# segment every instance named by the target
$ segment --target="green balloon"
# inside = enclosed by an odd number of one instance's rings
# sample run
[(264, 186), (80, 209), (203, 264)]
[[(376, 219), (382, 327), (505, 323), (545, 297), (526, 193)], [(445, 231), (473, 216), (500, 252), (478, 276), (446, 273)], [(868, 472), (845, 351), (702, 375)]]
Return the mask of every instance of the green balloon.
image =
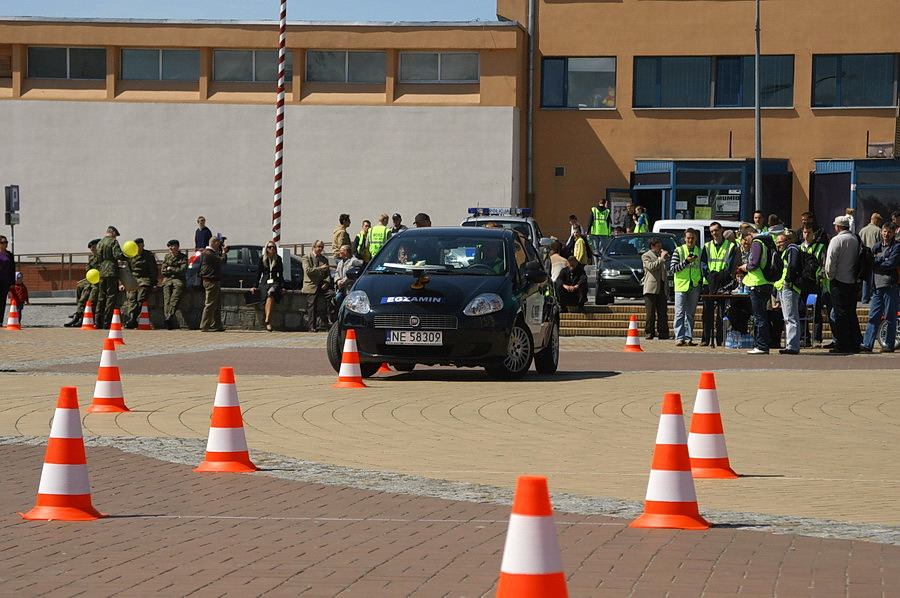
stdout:
[(138, 254), (139, 248), (137, 244), (133, 241), (129, 240), (124, 243), (122, 247), (122, 251), (126, 256), (130, 258), (135, 256)]

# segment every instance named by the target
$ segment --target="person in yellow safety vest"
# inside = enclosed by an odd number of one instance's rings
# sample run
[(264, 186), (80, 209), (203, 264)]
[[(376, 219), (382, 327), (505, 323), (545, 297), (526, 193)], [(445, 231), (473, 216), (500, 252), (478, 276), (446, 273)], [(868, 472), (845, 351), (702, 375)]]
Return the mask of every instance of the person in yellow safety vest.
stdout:
[(607, 205), (607, 198), (601, 197), (598, 201), (598, 205), (591, 208), (591, 211), (587, 225), (588, 239), (592, 246), (594, 256), (599, 259), (601, 249), (604, 238), (608, 238), (612, 236), (611, 213)]
[(671, 262), (670, 267), (674, 277), (675, 301), (675, 312), (674, 325), (676, 346), (697, 346), (693, 341), (693, 330), (696, 307), (699, 299), (702, 276), (700, 265), (701, 249), (695, 245), (699, 235), (695, 229), (687, 228), (684, 235), (685, 243), (677, 247)]
[(649, 225), (649, 218), (646, 213), (646, 207), (639, 205), (635, 208), (636, 213), (634, 220), (634, 233), (646, 233), (650, 232)]
[(763, 271), (764, 267), (773, 257), (763, 238), (769, 236), (766, 232), (754, 236), (750, 245), (750, 250), (747, 263), (740, 266), (737, 271), (744, 273), (742, 283), (747, 287), (754, 319), (754, 348), (747, 354), (768, 354), (771, 330), (767, 310), (767, 306), (773, 291), (773, 282), (766, 279)]
[(793, 231), (788, 230), (777, 236), (776, 243), (781, 255), (783, 266), (781, 277), (773, 284), (777, 291), (785, 326), (786, 341), (785, 348), (778, 350), (780, 354), (797, 355), (800, 351), (800, 332), (799, 328), (800, 308), (800, 288), (793, 283), (800, 277), (800, 250), (796, 243), (796, 237)]
[[(735, 247), (734, 241), (725, 240), (723, 227), (717, 222), (712, 222), (709, 226), (711, 240), (706, 242), (701, 253), (700, 267), (703, 278), (703, 285), (708, 287), (708, 294), (716, 295), (722, 293), (723, 287), (728, 287), (733, 280)], [(720, 347), (724, 341), (724, 318), (726, 307), (726, 297), (703, 297), (702, 301), (703, 305), (702, 316), (703, 331), (700, 346), (709, 346), (712, 341)]]
[[(825, 254), (826, 243), (822, 241), (823, 237), (817, 225), (813, 222), (803, 223), (801, 230), (803, 235), (803, 241), (800, 246), (800, 250), (814, 255), (820, 265), (817, 274), (819, 281), (819, 286), (813, 309), (813, 335), (811, 339), (807, 326), (803, 333), (803, 345), (811, 348), (813, 340), (821, 344), (823, 337), (823, 323), (831, 309), (830, 292), (830, 282), (824, 275), (822, 270)], [(804, 294), (801, 298), (801, 312), (804, 312), (803, 318), (808, 321), (808, 317), (805, 313), (808, 298), (808, 294)]]
[(378, 252), (390, 236), (390, 231), (387, 225), (389, 218), (388, 214), (382, 213), (379, 217), (379, 225), (374, 226), (370, 229), (369, 234), (368, 249), (372, 259), (376, 256)]
[(352, 254), (357, 258), (367, 264), (371, 259), (371, 254), (369, 253), (368, 244), (369, 232), (371, 228), (371, 222), (368, 220), (363, 220), (361, 230), (354, 239), (352, 243)]

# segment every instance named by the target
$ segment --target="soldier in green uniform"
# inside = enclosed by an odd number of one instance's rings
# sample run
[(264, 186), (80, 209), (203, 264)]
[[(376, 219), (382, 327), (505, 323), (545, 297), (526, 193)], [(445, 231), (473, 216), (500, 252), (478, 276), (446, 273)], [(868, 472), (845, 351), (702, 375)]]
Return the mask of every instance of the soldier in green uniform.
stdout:
[(187, 257), (185, 253), (180, 251), (180, 241), (172, 239), (167, 244), (169, 252), (163, 260), (162, 269), (162, 275), (163, 279), (162, 288), (164, 304), (164, 312), (165, 322), (169, 330), (180, 328), (180, 323), (176, 317), (185, 284), (185, 278), (187, 266)]
[(155, 255), (144, 247), (144, 238), (137, 238), (133, 241), (138, 245), (139, 251), (133, 258), (129, 258), (129, 265), (132, 272), (139, 285), (137, 289), (128, 292), (126, 306), (127, 320), (124, 326), (130, 329), (137, 328), (142, 303), (148, 300), (150, 292), (158, 285), (158, 268)]
[[(89, 300), (93, 306), (96, 306), (99, 290), (98, 285), (90, 283), (87, 279), (82, 279), (76, 287), (76, 299), (77, 305), (76, 312), (71, 316), (71, 320), (63, 325), (66, 327), (79, 327), (82, 323), (86, 304)], [(86, 271), (93, 269), (97, 269), (99, 265), (99, 261), (97, 257), (96, 247), (101, 239), (94, 239), (89, 242), (87, 246), (91, 252), (87, 262)]]
[(97, 269), (100, 273), (100, 281), (98, 287), (97, 309), (95, 311), (95, 324), (97, 328), (108, 328), (116, 305), (119, 287), (118, 276), (118, 261), (126, 259), (116, 238), (120, 232), (113, 226), (109, 226), (104, 237), (99, 242), (96, 247), (96, 253), (99, 264)]

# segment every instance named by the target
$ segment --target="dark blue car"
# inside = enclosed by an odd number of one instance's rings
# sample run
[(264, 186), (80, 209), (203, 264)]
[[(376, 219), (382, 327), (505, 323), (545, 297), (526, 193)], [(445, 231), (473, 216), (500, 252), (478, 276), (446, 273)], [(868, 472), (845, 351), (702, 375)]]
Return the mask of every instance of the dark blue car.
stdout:
[(340, 308), (338, 319), (330, 331), (327, 346), (330, 363), (338, 372), (346, 329), (355, 329), (362, 376), (371, 376), (384, 361), (403, 371), (411, 371), (416, 364), (484, 368), (491, 377), (514, 380), (525, 375), (533, 361), (539, 374), (552, 374), (557, 370), (559, 354), (559, 310), (554, 288), (533, 245), (517, 231), (497, 228), (452, 227), (411, 229), (390, 238), (359, 276)]

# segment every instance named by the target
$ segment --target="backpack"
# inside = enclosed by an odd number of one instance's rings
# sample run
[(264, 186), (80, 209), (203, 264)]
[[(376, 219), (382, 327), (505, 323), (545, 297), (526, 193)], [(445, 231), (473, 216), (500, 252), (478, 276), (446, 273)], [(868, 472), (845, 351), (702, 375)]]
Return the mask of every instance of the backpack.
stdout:
[(818, 290), (818, 273), (821, 266), (813, 253), (801, 250), (799, 252), (799, 267), (791, 283), (797, 286), (802, 294), (815, 294)]
[(858, 253), (855, 271), (855, 277), (857, 281), (868, 281), (872, 275), (872, 270), (874, 263), (874, 255), (871, 249), (864, 244), (858, 234), (854, 235), (858, 242)]
[(771, 236), (767, 234), (760, 234), (754, 238), (765, 245), (767, 261), (762, 267), (763, 274), (766, 280), (770, 283), (780, 280), (783, 273), (783, 261), (775, 243)]

